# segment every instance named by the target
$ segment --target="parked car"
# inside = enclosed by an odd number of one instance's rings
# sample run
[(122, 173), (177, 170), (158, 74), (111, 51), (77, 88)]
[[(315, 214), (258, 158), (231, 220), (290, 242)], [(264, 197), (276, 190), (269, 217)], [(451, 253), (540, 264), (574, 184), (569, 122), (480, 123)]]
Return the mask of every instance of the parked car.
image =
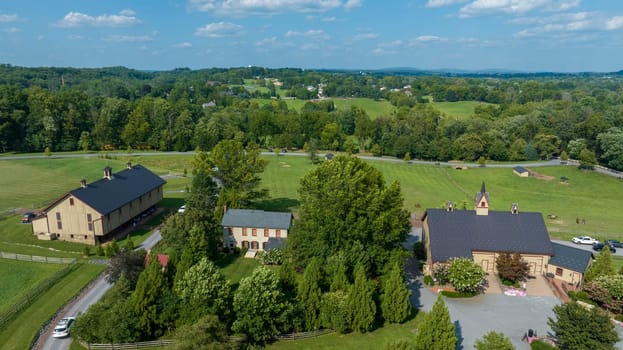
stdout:
[(623, 248), (623, 243), (617, 240), (606, 240), (605, 242), (612, 246), (616, 248)]
[(579, 237), (574, 237), (572, 240), (573, 243), (578, 244), (586, 244), (591, 245), (597, 243), (599, 243), (599, 241), (589, 236), (577, 236)]
[(65, 317), (60, 320), (54, 329), (52, 336), (55, 338), (61, 338), (69, 336), (70, 332), (70, 328), (74, 321), (75, 321), (75, 317)]
[(21, 221), (23, 223), (31, 223), (33, 218), (36, 216), (33, 212), (27, 212), (23, 214)]
[(601, 251), (603, 249), (607, 246), (609, 247), (611, 253), (616, 253), (616, 250), (612, 245), (605, 243), (598, 242), (598, 243), (593, 244), (593, 250), (597, 251)]
[(186, 205), (181, 206), (178, 210), (178, 213), (184, 213), (186, 209)]

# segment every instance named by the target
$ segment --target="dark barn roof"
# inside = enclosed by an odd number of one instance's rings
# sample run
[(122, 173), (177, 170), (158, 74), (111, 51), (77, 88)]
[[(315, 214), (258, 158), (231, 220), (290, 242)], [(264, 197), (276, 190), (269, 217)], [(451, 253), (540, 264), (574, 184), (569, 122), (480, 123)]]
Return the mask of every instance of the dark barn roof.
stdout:
[(532, 254), (554, 255), (553, 249), (541, 214), (533, 212), (522, 212), (515, 214), (503, 211), (489, 211), (488, 215), (476, 215), (475, 211), (461, 210), (456, 210), (449, 212), (444, 209), (428, 209), (426, 215), (428, 225), (431, 254), (433, 262), (444, 262), (453, 257), (472, 257), (472, 251), (503, 252), (512, 252)]
[(516, 166), (513, 168), (516, 172), (522, 174), (520, 173), (529, 172), (524, 167), (520, 166)]
[(261, 228), (284, 229), (289, 229), (291, 224), (292, 214), (288, 212), (275, 212), (259, 210), (243, 209), (230, 209), (224, 214), (221, 225), (225, 227), (248, 227)]
[(573, 247), (551, 242), (554, 252), (554, 256), (549, 259), (549, 264), (565, 268), (579, 272), (584, 273), (588, 267), (592, 258), (592, 252)]
[(84, 188), (80, 187), (70, 192), (70, 194), (82, 201), (103, 215), (105, 215), (121, 207), (127, 203), (138, 198), (156, 188), (165, 184), (164, 180), (146, 168), (140, 165), (136, 165), (112, 175), (110, 180), (104, 178), (89, 184)]

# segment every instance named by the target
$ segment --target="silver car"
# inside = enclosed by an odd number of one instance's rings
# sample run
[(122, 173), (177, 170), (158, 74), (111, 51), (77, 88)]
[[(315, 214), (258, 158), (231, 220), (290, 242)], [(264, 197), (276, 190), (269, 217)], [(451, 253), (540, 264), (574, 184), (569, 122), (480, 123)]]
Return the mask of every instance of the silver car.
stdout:
[(58, 323), (54, 329), (52, 336), (55, 338), (61, 338), (69, 336), (70, 332), (70, 328), (72, 324), (75, 320), (75, 317), (65, 317), (67, 318), (62, 318)]

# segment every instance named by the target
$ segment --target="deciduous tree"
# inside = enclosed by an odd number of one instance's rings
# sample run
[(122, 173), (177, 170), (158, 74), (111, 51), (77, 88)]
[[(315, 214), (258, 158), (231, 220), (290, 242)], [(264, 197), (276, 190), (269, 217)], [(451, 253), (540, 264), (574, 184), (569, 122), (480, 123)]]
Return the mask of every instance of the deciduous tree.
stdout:
[(589, 267), (586, 272), (584, 277), (585, 281), (590, 281), (598, 277), (602, 276), (615, 275), (616, 271), (610, 250), (608, 246), (604, 246), (593, 263)]
[(183, 326), (176, 331), (176, 343), (174, 347), (175, 350), (233, 350), (237, 348), (229, 339), (227, 331), (226, 325), (220, 321), (218, 317), (213, 315), (207, 315), (198, 320), (196, 323)]
[(555, 318), (548, 317), (548, 323), (558, 339), (561, 349), (574, 349), (611, 350), (615, 349), (615, 343), (620, 339), (616, 331), (608, 316), (604, 314), (597, 308), (592, 308), (590, 311), (575, 302), (559, 304), (553, 308)]
[(500, 253), (496, 259), (496, 266), (498, 273), (503, 279), (513, 281), (513, 282), (522, 280), (528, 277), (529, 272), (530, 268), (527, 262), (524, 261), (520, 253), (516, 253), (512, 254), (508, 252)]

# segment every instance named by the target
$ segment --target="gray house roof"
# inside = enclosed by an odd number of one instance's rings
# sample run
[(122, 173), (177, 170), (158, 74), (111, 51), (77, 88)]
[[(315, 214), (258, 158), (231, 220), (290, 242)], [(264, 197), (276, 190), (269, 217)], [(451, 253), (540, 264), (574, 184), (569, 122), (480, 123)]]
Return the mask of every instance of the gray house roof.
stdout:
[(520, 166), (516, 166), (513, 168), (517, 173), (522, 174), (520, 173), (528, 172), (524, 167)]
[(103, 215), (107, 214), (138, 198), (156, 188), (165, 184), (164, 180), (146, 168), (140, 165), (135, 165), (129, 168), (114, 174), (110, 180), (104, 178), (89, 184), (84, 188), (80, 187), (70, 192), (69, 193), (93, 208)]
[(472, 257), (472, 251), (503, 252), (513, 252), (534, 254), (553, 255), (554, 253), (541, 213), (533, 212), (520, 212), (516, 214), (504, 211), (489, 211), (487, 215), (476, 215), (475, 211), (461, 210), (456, 210), (449, 212), (444, 209), (427, 209), (426, 218), (428, 224), (430, 245), (432, 262), (444, 262), (453, 257)]
[(273, 212), (260, 210), (242, 209), (230, 209), (224, 214), (221, 225), (225, 227), (248, 227), (261, 228), (284, 229), (289, 229), (291, 224), (292, 214), (288, 212)]
[(549, 259), (549, 264), (579, 272), (584, 273), (588, 267), (592, 258), (592, 252), (557, 243), (552, 242), (552, 246), (554, 251), (554, 256)]

